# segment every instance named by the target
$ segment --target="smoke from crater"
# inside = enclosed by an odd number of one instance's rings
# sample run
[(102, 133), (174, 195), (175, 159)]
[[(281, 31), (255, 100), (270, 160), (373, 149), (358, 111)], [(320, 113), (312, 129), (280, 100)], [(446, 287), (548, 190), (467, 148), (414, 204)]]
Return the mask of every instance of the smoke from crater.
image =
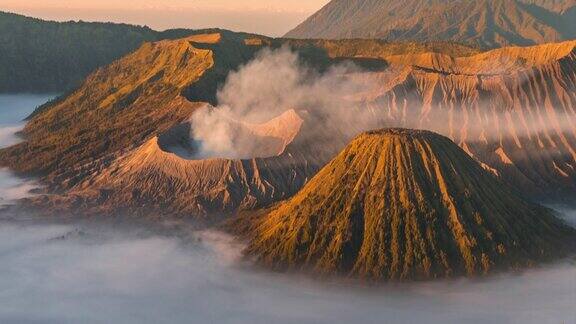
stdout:
[[(438, 106), (428, 107), (426, 101), (427, 95), (418, 87), (397, 90), (406, 92), (399, 99), (389, 93), (392, 78), (402, 78), (402, 69), (394, 65), (387, 70), (377, 72), (365, 71), (351, 63), (336, 64), (322, 73), (303, 63), (298, 54), (287, 47), (276, 50), (264, 49), (253, 60), (229, 75), (217, 95), (219, 105), (200, 110), (191, 117), (192, 128), (191, 135), (198, 144), (200, 157), (213, 157), (244, 158), (254, 156), (254, 144), (259, 139), (236, 140), (235, 122), (257, 124), (266, 122), (293, 108), (309, 126), (301, 136), (314, 143), (317, 149), (325, 148), (331, 153), (352, 137), (362, 131), (386, 127), (400, 127), (426, 129), (448, 136), (456, 141), (501, 143), (507, 141), (515, 141), (518, 147), (522, 147), (525, 140), (551, 148), (564, 145), (564, 140), (556, 134), (565, 134), (569, 139), (576, 136), (576, 120), (571, 112), (558, 110), (550, 111), (542, 107), (525, 107), (521, 109), (513, 109), (514, 102), (499, 102), (496, 95), (489, 100), (480, 98), (475, 102), (461, 94), (462, 98), (450, 102), (439, 101)], [(526, 82), (527, 75), (521, 73), (517, 78), (524, 78), (519, 83)]]

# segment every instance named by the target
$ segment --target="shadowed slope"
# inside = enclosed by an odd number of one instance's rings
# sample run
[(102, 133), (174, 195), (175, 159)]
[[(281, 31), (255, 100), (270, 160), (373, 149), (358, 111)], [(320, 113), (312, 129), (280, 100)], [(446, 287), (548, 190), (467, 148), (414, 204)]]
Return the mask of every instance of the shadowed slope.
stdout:
[[(568, 17), (553, 11), (548, 11), (536, 5), (531, 8), (527, 5), (515, 0), (490, 0), (472, 1), (456, 0), (452, 1), (434, 0), (413, 0), (405, 1), (383, 0), (334, 0), (286, 35), (286, 37), (301, 38), (329, 38), (333, 39), (356, 38), (378, 38), (393, 41), (455, 41), (478, 45), (482, 47), (497, 47), (511, 45), (528, 45), (574, 38), (576, 31), (570, 28)], [(554, 3), (550, 7), (559, 8)]]
[(398, 129), (367, 132), (358, 137), (307, 184), (298, 194), (247, 226), (237, 221), (239, 231), (246, 233), (249, 239), (247, 253), (256, 257), (259, 263), (277, 270), (304, 269), (323, 274), (340, 274), (371, 279), (426, 279), (459, 275), (479, 275), (498, 269), (530, 266), (537, 262), (566, 256), (576, 244), (576, 232), (551, 215), (548, 210), (528, 202), (513, 193), (447, 138), (430, 132)]

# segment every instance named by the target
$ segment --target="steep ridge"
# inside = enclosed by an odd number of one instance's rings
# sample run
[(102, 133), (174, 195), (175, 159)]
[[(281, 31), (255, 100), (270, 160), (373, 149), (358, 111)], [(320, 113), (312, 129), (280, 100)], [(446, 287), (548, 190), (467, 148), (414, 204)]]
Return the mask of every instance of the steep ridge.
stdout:
[(430, 132), (401, 129), (370, 131), (357, 137), (333, 160), (316, 175), (297, 195), (246, 224), (246, 219), (236, 221), (236, 229), (248, 239), (247, 254), (255, 257), (258, 263), (276, 270), (304, 270), (325, 275), (337, 274), (373, 280), (403, 280), (451, 277), (460, 275), (475, 276), (503, 269), (515, 269), (570, 255), (576, 243), (576, 231), (555, 218), (548, 210), (528, 202), (510, 190), (484, 169), (460, 148), (447, 138)]
[(468, 57), (454, 58), (436, 54), (428, 54), (389, 58), (396, 65), (393, 72), (378, 73), (370, 75), (368, 83), (378, 82), (387, 86), (375, 89), (358, 97), (370, 106), (383, 109), (389, 125), (400, 125), (434, 130), (448, 136), (481, 162), (493, 169), (507, 182), (519, 187), (536, 197), (555, 196), (564, 192), (568, 198), (575, 194), (576, 128), (576, 117), (574, 108), (576, 104), (576, 41), (525, 48), (504, 48)]
[(98, 68), (107, 65), (136, 50), (145, 42), (182, 38), (191, 35), (209, 32), (196, 30), (178, 29), (159, 32), (146, 27), (126, 24), (75, 21), (58, 22), (44, 20), (0, 11), (0, 58), (0, 93), (57, 93), (68, 92), (78, 87), (87, 76)]
[[(290, 38), (328, 38), (332, 39), (377, 38), (392, 41), (452, 41), (473, 44), (486, 48), (491, 48), (512, 45), (528, 45), (572, 39), (576, 36), (576, 31), (571, 28), (569, 16), (540, 7), (540, 3), (528, 5), (515, 0), (490, 0), (474, 1), (454, 0), (450, 1), (436, 0), (412, 0), (399, 2), (390, 0), (334, 0), (286, 35)], [(551, 8), (569, 10), (569, 7), (546, 4)]]
[(27, 141), (0, 152), (2, 163), (21, 173), (42, 175), (47, 184), (59, 190), (69, 188), (88, 173), (101, 168), (118, 154), (138, 147), (155, 135), (165, 131), (189, 118), (192, 113), (214, 94), (205, 89), (210, 86), (216, 88), (216, 80), (249, 59), (257, 49), (240, 43), (239, 37), (226, 34), (226, 39), (219, 33), (195, 35), (177, 40), (167, 40), (145, 44), (137, 51), (110, 65), (98, 70), (87, 78), (81, 87), (66, 97), (35, 112), (24, 129), (23, 134)]

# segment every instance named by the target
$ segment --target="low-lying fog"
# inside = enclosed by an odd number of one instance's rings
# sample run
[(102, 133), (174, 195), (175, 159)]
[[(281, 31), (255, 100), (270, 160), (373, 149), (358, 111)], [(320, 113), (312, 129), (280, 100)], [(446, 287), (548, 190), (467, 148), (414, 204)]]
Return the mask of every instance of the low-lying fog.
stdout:
[[(0, 220), (0, 323), (290, 323), (576, 323), (576, 264), (566, 263), (514, 275), (501, 275), (478, 281), (460, 280), (367, 288), (313, 282), (308, 279), (265, 273), (252, 270), (238, 260), (241, 247), (222, 234), (206, 232), (187, 235), (169, 236), (136, 226), (119, 226), (82, 222), (59, 224), (19, 218)], [(5, 202), (24, 196), (33, 183), (20, 180), (4, 170), (0, 175), (0, 194)], [(15, 116), (15, 124), (5, 123), (0, 130), (14, 130), (22, 116)], [(12, 96), (11, 105), (23, 104), (30, 97), (22, 97), (22, 103)], [(0, 114), (2, 110), (7, 101), (0, 97)], [(571, 217), (573, 223), (576, 213), (572, 211)]]
[(53, 95), (27, 95), (29, 94), (3, 95), (0, 94), (0, 148), (15, 144), (19, 141), (18, 137), (14, 134), (17, 132), (24, 126), (24, 120), (29, 114), (33, 112), (36, 107), (46, 102), (55, 96)]
[(574, 323), (576, 319), (574, 304), (576, 300), (576, 266), (564, 264), (546, 269), (529, 271), (521, 275), (505, 275), (478, 281), (459, 280), (448, 282), (391, 286), (373, 289), (314, 283), (307, 279), (255, 272), (238, 266), (239, 248), (223, 235), (211, 233), (198, 243), (135, 229), (115, 229), (101, 225), (60, 225), (5, 222), (0, 224), (0, 323), (318, 323)]
[[(6, 147), (18, 143), (21, 139), (15, 134), (22, 129), (24, 125), (24, 119), (38, 106), (44, 103), (54, 97), (54, 95), (21, 95), (0, 95), (0, 148)], [(8, 170), (0, 168), (0, 208), (5, 205), (14, 200), (25, 197), (32, 189), (36, 188), (34, 181), (20, 179), (11, 174)]]

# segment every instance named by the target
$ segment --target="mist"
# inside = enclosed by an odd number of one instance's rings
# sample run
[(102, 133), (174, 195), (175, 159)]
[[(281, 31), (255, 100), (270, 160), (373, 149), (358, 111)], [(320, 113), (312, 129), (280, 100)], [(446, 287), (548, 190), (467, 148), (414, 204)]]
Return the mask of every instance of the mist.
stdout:
[[(325, 150), (332, 155), (354, 136), (363, 131), (386, 127), (398, 127), (426, 129), (440, 133), (457, 141), (475, 142), (517, 140), (517, 147), (522, 147), (522, 141), (537, 136), (540, 143), (548, 142), (551, 134), (559, 133), (576, 135), (576, 121), (572, 113), (556, 111), (544, 113), (545, 109), (541, 107), (531, 107), (531, 111), (512, 109), (505, 111), (494, 111), (493, 105), (506, 107), (506, 103), (477, 102), (464, 109), (451, 109), (447, 106), (425, 114), (421, 100), (411, 101), (410, 95), (406, 95), (405, 107), (391, 108), (388, 99), (376, 99), (384, 93), (382, 80), (387, 74), (398, 75), (398, 71), (394, 72), (395, 66), (384, 72), (365, 71), (351, 63), (336, 64), (324, 72), (320, 73), (304, 63), (296, 52), (287, 47), (275, 50), (264, 49), (250, 62), (230, 74), (217, 93), (218, 107), (207, 106), (191, 117), (191, 137), (195, 140), (199, 150), (197, 158), (215, 157), (234, 158), (254, 157), (254, 141), (237, 141), (233, 123), (263, 123), (293, 108), (305, 121), (306, 132), (300, 134), (302, 140), (313, 142), (316, 150)], [(562, 144), (552, 142), (551, 147)], [(244, 146), (240, 142), (251, 144)]]
[(32, 179), (24, 179), (16, 176), (8, 170), (0, 167), (0, 209), (4, 206), (14, 204), (17, 200), (32, 196), (34, 190), (39, 188), (37, 182)]
[[(363, 130), (371, 129), (376, 126), (378, 121), (371, 110), (362, 110), (353, 102), (346, 98), (365, 89), (365, 82), (348, 76), (362, 72), (359, 68), (350, 63), (334, 65), (322, 74), (318, 72), (303, 63), (297, 54), (287, 47), (276, 50), (264, 49), (250, 62), (237, 71), (230, 73), (226, 81), (217, 94), (219, 106), (206, 108), (193, 114), (191, 118), (191, 136), (197, 143), (200, 157), (216, 157), (235, 158), (239, 156), (251, 157), (254, 145), (241, 145), (230, 135), (236, 135), (232, 121), (251, 124), (265, 123), (289, 110), (296, 110), (299, 115), (306, 120), (306, 132), (299, 135), (315, 142), (315, 147), (332, 151), (335, 144), (342, 145), (341, 138), (349, 138)], [(342, 121), (346, 121), (346, 127), (342, 127)]]
[[(0, 95), (0, 149), (16, 144), (22, 140), (17, 134), (24, 126), (24, 119), (38, 106), (44, 103), (55, 96), (53, 95), (20, 95)], [(16, 176), (11, 172), (4, 168), (0, 168), (0, 209), (5, 206), (11, 204), (20, 199), (30, 196), (32, 191), (38, 188), (38, 184), (32, 179), (23, 179)]]
[(7, 323), (248, 323), (406, 323), (573, 323), (576, 319), (573, 302), (576, 298), (576, 265), (562, 264), (549, 268), (529, 271), (521, 274), (496, 276), (477, 281), (458, 280), (429, 283), (390, 285), (374, 288), (359, 287), (352, 284), (318, 283), (305, 278), (256, 271), (238, 260), (242, 246), (225, 235), (213, 232), (195, 232), (182, 236), (164, 236), (146, 228), (107, 225), (103, 223), (49, 224), (22, 222), (4, 223), (0, 228), (0, 322)]
[(44, 103), (55, 96), (54, 95), (10, 94), (0, 94), (0, 148), (6, 147), (18, 143), (21, 139), (15, 134), (24, 127), (24, 119), (38, 106)]

